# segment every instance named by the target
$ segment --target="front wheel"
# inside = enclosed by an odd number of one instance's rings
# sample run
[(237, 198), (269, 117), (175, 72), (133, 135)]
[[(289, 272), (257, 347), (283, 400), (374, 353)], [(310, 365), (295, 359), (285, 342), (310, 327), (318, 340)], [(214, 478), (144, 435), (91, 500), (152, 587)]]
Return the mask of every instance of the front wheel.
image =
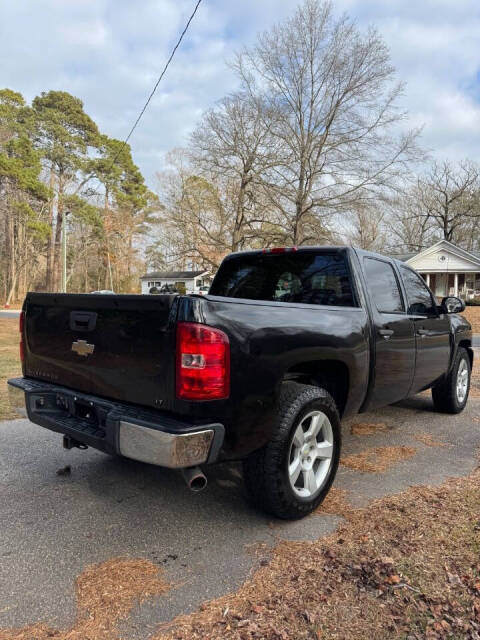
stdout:
[(455, 414), (460, 412), (464, 409), (467, 402), (470, 386), (471, 367), (470, 360), (467, 350), (460, 346), (457, 351), (453, 365), (449, 373), (442, 383), (432, 388), (432, 398), (434, 403), (435, 409), (442, 412)]
[(244, 474), (247, 490), (256, 505), (272, 515), (286, 519), (295, 519), (303, 517), (313, 511), (324, 499), (334, 479), (339, 461), (341, 441), (340, 420), (334, 400), (326, 390), (317, 387), (290, 382), (283, 383), (278, 405), (275, 431), (271, 441), (261, 449), (250, 455), (244, 462)]

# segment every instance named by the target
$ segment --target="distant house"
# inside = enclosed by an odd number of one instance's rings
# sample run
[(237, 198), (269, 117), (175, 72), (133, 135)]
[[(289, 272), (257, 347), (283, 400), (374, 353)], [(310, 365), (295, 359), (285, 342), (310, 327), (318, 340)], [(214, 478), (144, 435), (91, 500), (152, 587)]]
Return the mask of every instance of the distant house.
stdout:
[(202, 293), (202, 289), (210, 285), (211, 278), (208, 271), (166, 271), (162, 272), (154, 272), (148, 273), (140, 278), (142, 294), (148, 294), (154, 286), (159, 290), (165, 285), (173, 286), (181, 293)]
[(480, 253), (466, 251), (446, 240), (441, 240), (430, 247), (418, 253), (412, 253), (400, 256), (395, 256), (419, 272), (424, 278), (427, 284), (438, 299), (448, 295), (454, 295), (466, 299), (480, 296)]

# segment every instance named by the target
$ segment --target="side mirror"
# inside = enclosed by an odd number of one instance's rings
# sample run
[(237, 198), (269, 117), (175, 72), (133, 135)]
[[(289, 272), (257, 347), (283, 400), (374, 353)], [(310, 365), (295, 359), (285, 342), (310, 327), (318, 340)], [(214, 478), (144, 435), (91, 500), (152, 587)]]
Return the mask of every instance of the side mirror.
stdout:
[(454, 296), (443, 297), (441, 304), (442, 308), (444, 309), (446, 313), (459, 313), (465, 311), (465, 302), (459, 298)]

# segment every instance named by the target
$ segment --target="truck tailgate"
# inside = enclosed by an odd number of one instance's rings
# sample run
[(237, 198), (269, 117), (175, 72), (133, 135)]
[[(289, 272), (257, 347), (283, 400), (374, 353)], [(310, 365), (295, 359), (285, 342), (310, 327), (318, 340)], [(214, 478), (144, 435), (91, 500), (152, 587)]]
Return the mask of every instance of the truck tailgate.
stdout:
[(58, 383), (81, 392), (90, 393), (121, 401), (159, 408), (164, 406), (167, 398), (174, 396), (174, 328), (177, 295), (142, 296), (138, 295), (56, 294), (29, 293), (25, 305), (25, 375), (41, 380)]

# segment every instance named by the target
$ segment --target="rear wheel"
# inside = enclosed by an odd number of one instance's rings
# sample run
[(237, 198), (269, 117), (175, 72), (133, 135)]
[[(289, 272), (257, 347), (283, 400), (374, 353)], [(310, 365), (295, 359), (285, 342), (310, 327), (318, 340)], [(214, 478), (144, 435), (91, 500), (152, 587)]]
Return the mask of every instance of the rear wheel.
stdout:
[(276, 429), (271, 441), (264, 447), (250, 455), (244, 462), (244, 476), (248, 492), (256, 505), (275, 516), (286, 519), (294, 519), (303, 517), (315, 509), (325, 497), (334, 479), (338, 465), (341, 441), (339, 416), (334, 400), (326, 390), (316, 387), (287, 381), (283, 386), (278, 404)]
[(470, 359), (467, 351), (464, 347), (459, 347), (451, 370), (442, 383), (432, 388), (432, 396), (435, 408), (439, 411), (454, 414), (459, 413), (465, 408), (469, 395), (471, 370)]

